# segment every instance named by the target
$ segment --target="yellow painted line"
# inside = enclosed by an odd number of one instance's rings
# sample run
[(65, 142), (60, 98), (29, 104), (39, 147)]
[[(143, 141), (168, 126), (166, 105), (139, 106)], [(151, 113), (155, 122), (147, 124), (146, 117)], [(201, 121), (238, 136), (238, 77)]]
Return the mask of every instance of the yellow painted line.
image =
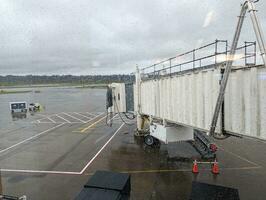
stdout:
[(190, 172), (193, 170), (191, 169), (178, 169), (174, 170), (166, 169), (164, 170), (145, 170), (129, 171), (122, 171), (119, 173), (128, 173), (132, 174), (143, 173), (155, 173), (170, 172)]
[(89, 129), (94, 126), (101, 121), (107, 117), (105, 116), (103, 117), (92, 124), (87, 127), (82, 129), (80, 132), (83, 133)]
[[(139, 174), (137, 173), (159, 173), (176, 172), (190, 172), (193, 170), (191, 169), (163, 169), (161, 170), (145, 170), (129, 171), (120, 171), (120, 173)], [(233, 168), (235, 167), (229, 168), (220, 168), (221, 171), (230, 170), (246, 170), (259, 169), (262, 167), (255, 166), (252, 166), (248, 167), (237, 167)], [(200, 169), (200, 171), (209, 171), (212, 169)]]
[(237, 167), (233, 168), (235, 167), (227, 168), (221, 168), (221, 170), (244, 170), (259, 169), (263, 167), (259, 166), (251, 166), (249, 167)]

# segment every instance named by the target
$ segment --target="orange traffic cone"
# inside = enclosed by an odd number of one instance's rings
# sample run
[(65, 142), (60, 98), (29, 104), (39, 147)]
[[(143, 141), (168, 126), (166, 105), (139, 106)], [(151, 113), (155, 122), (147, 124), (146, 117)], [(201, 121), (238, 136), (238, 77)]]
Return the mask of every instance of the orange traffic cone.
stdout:
[(194, 159), (192, 170), (193, 173), (199, 173), (197, 161), (195, 160)]
[(219, 169), (218, 162), (215, 160), (217, 159), (215, 159), (212, 166), (212, 173), (215, 174), (219, 174)]

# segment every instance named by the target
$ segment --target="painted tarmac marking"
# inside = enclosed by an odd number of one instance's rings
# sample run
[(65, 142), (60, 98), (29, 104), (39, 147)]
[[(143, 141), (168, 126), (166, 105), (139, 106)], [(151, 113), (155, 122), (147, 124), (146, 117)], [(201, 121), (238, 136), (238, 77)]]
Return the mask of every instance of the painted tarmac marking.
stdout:
[(242, 157), (239, 155), (232, 152), (226, 150), (219, 146), (217, 147), (219, 148), (225, 152), (229, 153), (229, 154), (233, 155), (238, 158), (251, 164), (257, 167), (262, 167), (260, 165), (254, 162)]
[[(82, 133), (84, 132), (80, 132), (85, 128), (80, 127), (82, 128), (79, 128), (79, 130), (75, 130), (71, 132), (77, 132), (75, 133), (79, 132), (77, 133)], [(85, 122), (87, 123), (91, 121), (92, 121), (100, 116), (99, 114), (98, 116), (96, 116), (91, 119)], [(90, 126), (90, 128), (91, 128), (91, 127)]]
[(73, 112), (74, 114), (87, 118), (87, 119), (91, 119), (91, 117), (86, 116), (77, 112)]
[(51, 128), (48, 129), (29, 138), (26, 139), (18, 143), (7, 148), (0, 151), (0, 154), (5, 152), (24, 143), (33, 139), (41, 135), (57, 128), (65, 124), (63, 123), (61, 124), (60, 124)]
[(59, 174), (74, 175), (80, 175), (80, 172), (76, 172), (64, 171), (52, 171), (36, 170), (27, 170), (11, 169), (0, 169), (1, 172), (11, 172), (26, 173), (34, 173), (49, 174)]
[(61, 113), (65, 115), (66, 115), (74, 119), (75, 119), (84, 123), (86, 123), (86, 122), (76, 117), (64, 112)]
[(98, 114), (100, 115), (97, 115), (89, 120), (85, 122), (87, 123), (97, 118), (103, 114)]
[[(85, 121), (81, 119), (64, 112), (61, 113), (49, 115), (41, 115), (46, 117), (30, 122), (33, 123), (42, 123), (46, 124), (50, 123), (57, 124), (64, 123), (62, 122), (57, 122), (57, 121), (52, 119), (52, 118), (50, 117), (55, 116), (61, 119), (65, 122), (73, 124), (80, 123), (84, 123), (84, 124), (89, 122), (93, 120), (99, 116), (103, 114), (104, 113), (100, 113), (99, 115), (92, 114), (89, 116), (83, 115), (85, 114), (81, 114), (78, 112), (71, 112), (73, 113), (80, 116), (88, 119), (88, 121)], [(66, 115), (74, 119), (78, 120), (78, 122), (73, 122), (67, 119), (60, 115), (61, 114)], [(43, 121), (41, 120), (44, 120), (47, 119), (51, 122)], [(86, 113), (88, 113), (87, 111)]]
[(55, 121), (49, 117), (47, 117), (47, 119), (54, 123), (56, 123), (56, 121)]
[[(101, 152), (110, 142), (113, 138), (120, 130), (125, 124), (123, 123), (115, 132), (111, 137), (102, 147), (95, 155), (86, 165), (80, 172), (66, 171), (54, 171), (36, 170), (29, 170), (11, 169), (0, 169), (1, 172), (7, 172), (28, 173), (32, 173), (49, 174), (55, 174), (72, 175), (93, 175), (88, 173), (84, 174), (83, 174), (84, 172), (89, 166), (96, 158)], [(55, 126), (54, 129), (60, 126)], [(45, 131), (48, 132), (46, 131), (51, 130), (53, 129), (49, 129)], [(62, 125), (65, 123), (61, 124)]]
[(236, 168), (238, 167), (224, 168), (220, 168), (223, 170), (246, 170), (255, 169), (259, 169), (263, 167), (260, 166), (252, 166), (248, 167), (242, 167)]
[(60, 124), (64, 123), (73, 124), (81, 124), (81, 122), (69, 122), (71, 123), (65, 122), (54, 122), (56, 123), (50, 122), (32, 122), (30, 123), (44, 124)]
[(87, 112), (86, 113), (94, 117), (95, 116), (101, 115), (102, 114), (97, 114), (93, 113), (95, 114)]
[[(94, 123), (85, 128), (82, 129), (81, 127), (81, 131), (78, 132), (82, 132), (82, 133), (91, 128), (95, 125), (101, 121), (105, 118), (107, 117), (105, 115), (104, 117), (100, 119)], [(108, 123), (116, 117), (118, 115), (114, 115), (116, 116), (113, 116), (113, 118), (109, 119), (107, 123)], [(103, 114), (99, 114), (99, 115), (93, 118), (93, 119), (98, 117), (99, 116)], [(90, 119), (89, 121), (91, 121)], [(76, 130), (75, 132), (77, 132)]]
[[(120, 173), (139, 174), (137, 173), (159, 173), (176, 172), (191, 172), (191, 169), (172, 169), (174, 170), (168, 169), (155, 170), (157, 169), (153, 170), (144, 170), (128, 171), (120, 171)], [(258, 169), (262, 167), (256, 166), (251, 166), (249, 167), (243, 167), (227, 168), (220, 168), (220, 171), (229, 170), (245, 170)], [(211, 171), (211, 169), (201, 169), (201, 171)]]
[(47, 115), (42, 114), (38, 113), (36, 114), (43, 117), (47, 117)]
[[(79, 133), (84, 133), (82, 132), (85, 128), (86, 130), (84, 132), (89, 129), (90, 129), (95, 125), (101, 121), (105, 118), (107, 117), (105, 115), (104, 117), (100, 119), (94, 123), (90, 125), (88, 126), (90, 127), (82, 128), (82, 127), (77, 130), (72, 131), (72, 132)], [(103, 114), (98, 114), (100, 115), (96, 116), (90, 120), (88, 121), (87, 122), (87, 123), (93, 120)], [(108, 122), (109, 124), (110, 120), (114, 119), (116, 115), (115, 115), (112, 119), (108, 120), (107, 124)]]
[[(125, 124), (123, 123), (116, 131), (111, 137), (102, 147), (95, 155), (86, 165), (80, 172), (66, 171), (55, 171), (35, 170), (30, 170), (10, 169), (0, 169), (0, 171), (4, 172), (27, 173), (52, 174), (73, 175), (85, 175), (89, 176), (94, 174), (92, 173), (83, 173), (97, 157), (102, 151), (110, 142), (113, 138), (121, 129)], [(158, 173), (177, 172), (191, 172), (191, 169), (172, 169), (174, 170), (168, 169), (151, 170), (153, 169), (149, 170), (145, 170), (125, 171), (119, 171), (122, 173), (128, 173), (132, 174), (143, 173)], [(221, 168), (220, 167), (221, 171), (225, 170), (247, 170), (258, 169), (262, 168), (261, 166), (257, 165), (257, 166), (237, 167), (225, 168)], [(230, 153), (235, 156), (248, 162), (254, 165), (257, 164), (247, 160), (246, 159), (231, 152), (230, 152), (223, 150), (226, 152)], [(51, 128), (41, 133), (38, 134), (44, 134), (44, 133), (52, 130), (64, 124), (66, 123), (64, 123), (57, 126)], [(210, 171), (210, 169), (202, 169), (202, 171)], [(31, 139), (38, 136), (38, 135), (34, 135), (36, 136), (31, 137)], [(8, 149), (0, 151), (0, 153), (7, 150)], [(21, 145), (23, 141), (22, 142), (20, 142)], [(30, 138), (26, 139), (29, 140)], [(19, 145), (19, 143), (18, 144), (15, 145)], [(10, 146), (9, 149), (11, 148)]]
[(83, 133), (87, 130), (89, 129), (101, 121), (107, 117), (105, 116), (101, 118), (92, 124), (87, 127), (82, 129), (80, 132)]
[(125, 124), (124, 122), (115, 132), (109, 139), (102, 147), (95, 155), (86, 165), (81, 171), (80, 173), (83, 174), (83, 173), (89, 166), (97, 157), (102, 151), (110, 142), (116, 135), (121, 129)]
[(72, 123), (70, 121), (57, 114), (55, 115), (59, 118), (60, 118), (68, 123)]
[[(27, 173), (33, 173), (50, 174), (54, 174), (73, 175), (85, 175), (90, 176), (94, 174), (95, 173), (82, 173), (82, 171), (78, 172), (68, 171), (54, 171), (36, 170), (29, 170), (11, 169), (0, 169), (1, 172), (8, 172)], [(167, 169), (163, 170), (147, 170), (129, 171), (121, 171), (118, 173), (127, 173), (131, 174), (146, 173), (158, 173), (177, 172), (191, 172), (191, 169), (183, 169), (171, 170)], [(226, 170), (245, 170), (258, 169), (262, 167), (260, 167), (252, 166), (254, 167), (249, 167), (231, 168), (220, 168), (221, 171)], [(210, 169), (203, 169), (200, 171), (210, 171)]]
[(35, 121), (41, 122), (39, 121), (49, 118), (47, 117), (51, 117), (55, 115), (56, 114), (51, 114), (53, 115), (44, 115), (46, 116), (42, 118)]

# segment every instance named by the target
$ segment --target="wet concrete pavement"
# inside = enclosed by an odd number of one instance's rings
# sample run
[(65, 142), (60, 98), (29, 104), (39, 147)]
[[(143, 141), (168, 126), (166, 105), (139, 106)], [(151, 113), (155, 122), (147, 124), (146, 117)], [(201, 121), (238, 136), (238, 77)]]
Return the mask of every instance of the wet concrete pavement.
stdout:
[[(0, 158), (2, 189), (3, 193), (11, 195), (26, 195), (28, 199), (73, 199), (79, 192), (84, 184), (96, 170), (107, 170), (130, 173), (132, 186), (131, 199), (188, 199), (191, 191), (191, 185), (193, 180), (235, 188), (239, 189), (239, 193), (242, 200), (253, 199), (265, 199), (266, 192), (266, 161), (265, 157), (266, 143), (255, 139), (248, 139), (230, 138), (223, 141), (216, 141), (219, 146), (217, 156), (221, 170), (219, 175), (214, 176), (210, 171), (210, 164), (203, 164), (199, 166), (200, 173), (196, 175), (191, 173), (192, 162), (194, 158), (199, 156), (187, 143), (179, 143), (168, 145), (161, 144), (161, 146), (156, 148), (147, 147), (143, 142), (143, 138), (134, 136), (135, 126), (127, 126), (116, 116), (112, 127), (105, 126), (104, 109), (104, 90), (102, 96), (98, 90), (99, 94), (97, 103), (89, 108), (78, 109), (73, 107), (66, 109), (62, 107), (47, 110), (39, 115), (29, 116), (22, 121), (17, 121), (7, 128), (1, 128), (0, 153)], [(65, 105), (70, 105), (74, 99), (65, 97)], [(87, 91), (80, 91), (82, 96)], [(63, 114), (65, 112), (71, 116)]]

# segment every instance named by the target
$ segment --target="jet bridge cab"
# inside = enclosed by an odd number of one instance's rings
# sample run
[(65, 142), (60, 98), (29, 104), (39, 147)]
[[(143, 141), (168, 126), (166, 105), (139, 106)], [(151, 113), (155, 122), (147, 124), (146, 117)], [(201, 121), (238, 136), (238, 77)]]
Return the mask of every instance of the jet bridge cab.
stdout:
[(11, 113), (26, 113), (27, 111), (27, 102), (10, 102), (10, 109)]

